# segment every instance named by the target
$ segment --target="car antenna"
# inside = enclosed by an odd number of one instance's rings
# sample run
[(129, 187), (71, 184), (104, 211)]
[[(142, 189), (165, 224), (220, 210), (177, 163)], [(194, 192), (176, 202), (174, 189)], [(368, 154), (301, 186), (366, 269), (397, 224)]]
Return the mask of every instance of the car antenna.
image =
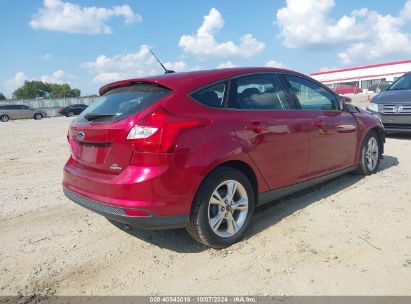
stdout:
[(175, 73), (175, 71), (166, 69), (166, 68), (161, 62), (151, 49), (149, 49), (151, 53), (159, 63), (164, 70), (165, 72), (165, 74), (174, 73)]

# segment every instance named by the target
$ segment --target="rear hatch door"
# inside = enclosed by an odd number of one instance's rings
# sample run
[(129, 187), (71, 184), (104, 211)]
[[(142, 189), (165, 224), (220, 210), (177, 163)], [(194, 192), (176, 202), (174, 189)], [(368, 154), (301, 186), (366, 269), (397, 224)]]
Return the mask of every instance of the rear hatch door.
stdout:
[(129, 164), (133, 151), (126, 139), (129, 131), (138, 120), (141, 113), (162, 98), (169, 94), (171, 90), (155, 84), (147, 83), (137, 83), (127, 86), (113, 89), (102, 96), (85, 110), (81, 114), (71, 125), (69, 131), (69, 139), (73, 158), (82, 166), (89, 169), (106, 173), (117, 174), (124, 170)]

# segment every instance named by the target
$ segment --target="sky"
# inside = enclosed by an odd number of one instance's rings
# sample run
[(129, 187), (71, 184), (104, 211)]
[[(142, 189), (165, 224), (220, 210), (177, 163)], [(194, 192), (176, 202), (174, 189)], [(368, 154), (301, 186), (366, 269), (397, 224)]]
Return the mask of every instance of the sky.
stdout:
[(17, 0), (10, 1), (0, 0), (1, 19), (0, 30), (0, 91), (8, 97), (27, 80), (39, 80), (52, 83), (68, 83), (73, 87), (81, 89), (83, 95), (96, 94), (102, 85), (117, 80), (159, 74), (163, 71), (149, 52), (150, 47), (168, 68), (178, 72), (185, 71), (241, 66), (268, 66), (286, 68), (308, 74), (313, 72), (378, 63), (411, 59), (411, 0), (358, 0), (354, 1), (334, 0), (211, 0), (207, 1), (183, 0)]

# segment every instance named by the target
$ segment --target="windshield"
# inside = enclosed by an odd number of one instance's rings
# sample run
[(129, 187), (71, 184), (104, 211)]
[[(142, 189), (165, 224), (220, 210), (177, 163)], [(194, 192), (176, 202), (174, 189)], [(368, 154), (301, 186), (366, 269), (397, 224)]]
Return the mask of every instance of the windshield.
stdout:
[(389, 87), (388, 90), (411, 90), (411, 73), (407, 73), (400, 78)]
[(171, 92), (171, 90), (155, 84), (143, 83), (140, 83), (111, 90), (99, 98), (83, 111), (78, 118), (78, 122), (85, 122), (89, 121), (98, 122), (104, 122), (117, 121), (131, 116), (136, 114), (157, 101)]

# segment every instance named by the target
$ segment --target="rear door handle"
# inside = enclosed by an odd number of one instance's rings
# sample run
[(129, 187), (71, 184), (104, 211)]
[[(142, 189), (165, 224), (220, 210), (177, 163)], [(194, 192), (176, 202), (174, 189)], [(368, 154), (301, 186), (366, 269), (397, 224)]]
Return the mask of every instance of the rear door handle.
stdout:
[(325, 126), (324, 122), (320, 119), (316, 119), (315, 121), (314, 119), (313, 125), (319, 127), (320, 129), (324, 129), (325, 127)]
[(257, 121), (255, 121), (247, 125), (246, 126), (246, 130), (250, 130), (256, 133), (262, 133), (263, 129), (264, 131), (264, 126), (259, 122)]

